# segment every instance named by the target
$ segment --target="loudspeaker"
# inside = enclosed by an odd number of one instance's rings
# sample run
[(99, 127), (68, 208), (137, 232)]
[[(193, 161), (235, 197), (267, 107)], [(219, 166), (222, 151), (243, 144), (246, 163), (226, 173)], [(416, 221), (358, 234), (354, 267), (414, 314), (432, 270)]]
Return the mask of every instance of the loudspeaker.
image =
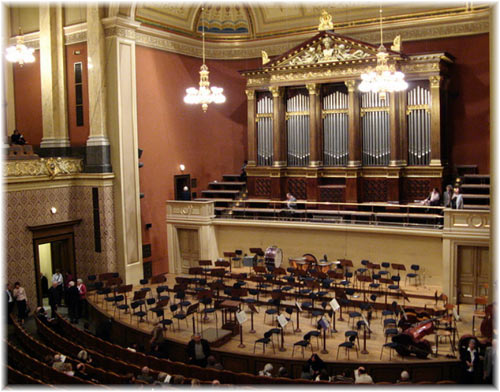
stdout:
[(144, 198), (145, 196), (145, 194), (144, 193), (140, 193), (140, 199)]
[(146, 229), (150, 229), (152, 227), (152, 223), (146, 223), (145, 227)]
[(142, 155), (143, 151), (143, 150), (139, 148), (138, 151), (138, 158), (140, 159)]

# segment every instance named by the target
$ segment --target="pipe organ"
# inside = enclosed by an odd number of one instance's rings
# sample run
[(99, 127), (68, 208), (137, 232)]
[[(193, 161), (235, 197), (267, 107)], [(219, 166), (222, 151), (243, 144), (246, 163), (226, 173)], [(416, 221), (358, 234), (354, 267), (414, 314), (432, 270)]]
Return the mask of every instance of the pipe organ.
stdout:
[(324, 166), (347, 166), (349, 149), (348, 140), (348, 95), (345, 88), (330, 89), (325, 91), (322, 98), (323, 142), (323, 160)]
[(447, 170), (447, 150), (440, 136), (446, 134), (447, 123), (444, 118), (449, 70), (454, 57), (444, 52), (407, 55), (402, 52), (388, 51), (390, 60), (397, 63), (410, 86), (406, 91), (386, 94), (383, 99), (376, 93), (362, 93), (357, 89), (361, 74), (373, 69), (376, 64), (377, 46), (355, 40), (327, 31), (321, 31), (314, 37), (257, 69), (240, 72), (247, 79), (248, 113), (248, 164), (247, 168), (249, 196), (283, 200), (287, 192), (299, 188), (309, 201), (361, 202), (366, 201), (390, 201), (405, 202), (426, 197), (432, 187), (442, 188), (442, 179)]
[(408, 89), (407, 94), (407, 108), (406, 112), (408, 128), (408, 165), (429, 165), (431, 148), (430, 139), (431, 118), (430, 115), (430, 90), (418, 85), (413, 88)]
[(389, 117), (390, 99), (390, 93), (382, 100), (377, 93), (369, 92), (361, 94), (362, 141), (362, 159), (363, 165), (370, 166), (377, 166), (375, 165), (385, 166), (389, 165), (390, 155), (390, 121)]
[(310, 158), (309, 133), (309, 96), (306, 89), (287, 89), (286, 112), (287, 134), (287, 158), (288, 166), (308, 166)]
[(273, 161), (273, 123), (272, 119), (273, 111), (273, 100), (271, 94), (272, 93), (262, 92), (257, 95), (257, 111), (256, 115), (257, 127), (257, 166), (271, 166)]

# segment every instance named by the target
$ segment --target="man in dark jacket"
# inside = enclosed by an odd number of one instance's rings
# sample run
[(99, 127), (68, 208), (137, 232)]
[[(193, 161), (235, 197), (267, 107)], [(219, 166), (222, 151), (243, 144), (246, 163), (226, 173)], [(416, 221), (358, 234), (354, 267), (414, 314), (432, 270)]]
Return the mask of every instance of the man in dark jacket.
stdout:
[(60, 290), (57, 283), (55, 281), (50, 288), (48, 290), (48, 294), (49, 304), (51, 308), (51, 317), (53, 318), (55, 317), (55, 313), (57, 310), (57, 306), (61, 301), (60, 294)]
[(75, 281), (70, 281), (68, 285), (67, 296), (68, 313), (70, 318), (70, 323), (78, 323), (78, 305), (80, 293), (74, 282)]
[(462, 383), (467, 384), (474, 384), (478, 382), (477, 377), (479, 369), (479, 354), (476, 348), (476, 340), (472, 338), (469, 340), (468, 347), (463, 349), (461, 353), (462, 371)]
[(189, 360), (189, 364), (195, 364), (204, 368), (207, 364), (207, 357), (211, 355), (211, 350), (209, 344), (207, 340), (201, 338), (201, 334), (196, 333), (188, 344), (187, 349), (187, 353)]

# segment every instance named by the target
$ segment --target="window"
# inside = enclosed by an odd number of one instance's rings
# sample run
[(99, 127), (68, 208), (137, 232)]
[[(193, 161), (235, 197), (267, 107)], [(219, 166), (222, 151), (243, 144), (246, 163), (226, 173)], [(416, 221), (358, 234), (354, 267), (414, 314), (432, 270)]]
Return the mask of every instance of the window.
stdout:
[(75, 88), (76, 117), (76, 126), (84, 126), (83, 99), (83, 87), (82, 68), (82, 64), (83, 63), (79, 62), (74, 64)]

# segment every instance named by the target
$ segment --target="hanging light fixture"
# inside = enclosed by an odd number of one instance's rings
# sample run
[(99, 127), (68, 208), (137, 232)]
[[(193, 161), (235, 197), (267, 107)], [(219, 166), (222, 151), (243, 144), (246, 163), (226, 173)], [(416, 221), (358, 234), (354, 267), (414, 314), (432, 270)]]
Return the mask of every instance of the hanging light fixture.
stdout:
[(362, 81), (359, 86), (358, 89), (363, 92), (370, 92), (379, 93), (380, 99), (385, 99), (387, 92), (402, 91), (407, 89), (408, 85), (404, 78), (405, 75), (401, 72), (397, 71), (394, 63), (389, 64), (389, 54), (383, 44), (382, 17), (382, 8), (380, 8), (380, 31), (381, 43), (378, 49), (377, 56), (377, 64), (375, 68), (369, 72), (361, 75)]
[[(200, 80), (198, 89), (193, 87), (186, 89), (186, 95), (184, 98), (184, 102), (190, 104), (201, 104), (202, 106), (203, 112), (207, 112), (208, 104), (213, 103), (223, 103), (227, 100), (223, 93), (223, 88), (215, 87), (210, 87), (208, 66), (205, 63), (205, 29), (202, 21), (202, 43), (203, 63), (200, 69)], [(202, 16), (203, 18), (204, 9), (202, 6)]]
[(16, 44), (6, 48), (6, 57), (7, 61), (14, 63), (18, 63), (22, 66), (25, 63), (31, 63), (35, 61), (35, 57), (33, 53), (34, 53), (35, 49), (33, 48), (28, 48), (24, 43), (24, 38), (22, 34), (21, 27), (19, 33)]

